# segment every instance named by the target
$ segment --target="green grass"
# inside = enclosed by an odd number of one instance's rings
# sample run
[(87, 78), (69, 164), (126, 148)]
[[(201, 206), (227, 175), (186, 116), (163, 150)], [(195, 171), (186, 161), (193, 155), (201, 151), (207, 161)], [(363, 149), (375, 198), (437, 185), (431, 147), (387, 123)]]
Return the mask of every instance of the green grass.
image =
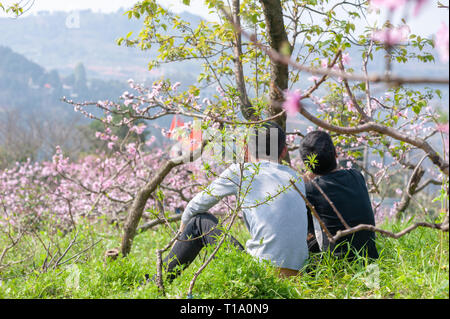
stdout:
[[(193, 298), (217, 298), (221, 299), (236, 298), (326, 298), (449, 298), (449, 281), (448, 234), (430, 229), (420, 228), (397, 240), (380, 236), (376, 237), (381, 259), (369, 264), (364, 258), (351, 262), (336, 259), (327, 254), (311, 256), (308, 269), (298, 276), (290, 279), (280, 279), (271, 264), (257, 262), (250, 255), (237, 251), (229, 244), (220, 250), (217, 256), (198, 278), (193, 293)], [(156, 271), (156, 249), (165, 246), (171, 236), (167, 229), (162, 227), (138, 235), (135, 239), (132, 252), (128, 257), (105, 263), (103, 258), (105, 250), (119, 246), (121, 232), (115, 228), (101, 224), (93, 225), (78, 225), (79, 233), (76, 242), (65, 258), (70, 258), (101, 238), (99, 243), (85, 253), (54, 269), (42, 271), (42, 265), (47, 255), (45, 250), (36, 238), (26, 237), (6, 255), (3, 264), (28, 258), (23, 262), (0, 270), (0, 298), (185, 298), (194, 273), (212, 249), (205, 250), (193, 264), (171, 283), (165, 282), (166, 296), (161, 295), (154, 283), (139, 287), (146, 273), (153, 275)], [(74, 233), (65, 234), (57, 233), (52, 235), (42, 230), (38, 235), (46, 245), (52, 240), (52, 246), (64, 251), (73, 238)], [(243, 244), (248, 237), (248, 233), (242, 225), (236, 225), (232, 233)], [(382, 227), (396, 231), (406, 225), (389, 224)], [(7, 238), (0, 236), (0, 247), (4, 247)]]

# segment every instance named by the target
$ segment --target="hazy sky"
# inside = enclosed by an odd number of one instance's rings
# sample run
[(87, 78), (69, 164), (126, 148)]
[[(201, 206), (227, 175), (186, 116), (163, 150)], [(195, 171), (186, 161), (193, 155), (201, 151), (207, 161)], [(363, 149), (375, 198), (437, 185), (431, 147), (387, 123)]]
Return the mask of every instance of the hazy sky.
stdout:
[[(137, 0), (51, 0), (35, 0), (33, 6), (30, 11), (31, 14), (44, 10), (53, 11), (69, 11), (86, 9), (90, 9), (94, 11), (111, 12), (115, 11), (120, 8), (130, 8)], [(413, 33), (427, 36), (435, 33), (438, 29), (442, 21), (448, 21), (449, 14), (448, 10), (437, 8), (437, 0), (429, 0), (425, 8), (418, 17), (409, 19), (408, 23)], [(181, 0), (161, 0), (160, 3), (177, 13), (185, 11), (200, 15), (206, 18), (209, 16), (207, 7), (203, 4), (203, 0), (191, 0), (191, 6), (183, 5)], [(2, 0), (6, 4), (18, 1), (16, 0)], [(377, 18), (380, 25), (384, 19), (382, 15)], [(441, 2), (448, 4), (448, 0), (441, 0)], [(30, 0), (22, 0), (23, 4), (28, 1), (33, 2)]]
[[(138, 2), (138, 0), (35, 0), (31, 13), (44, 10), (53, 11), (69, 11), (86, 9), (90, 9), (94, 11), (113, 12), (121, 8), (129, 8), (134, 4)], [(166, 7), (170, 7), (175, 12), (187, 11), (205, 16), (208, 16), (208, 10), (206, 6), (204, 6), (202, 0), (191, 0), (191, 5), (189, 6), (184, 5), (181, 0), (163, 0), (158, 2), (163, 4)], [(25, 3), (30, 0), (21, 0)], [(8, 0), (3, 0), (7, 4)]]

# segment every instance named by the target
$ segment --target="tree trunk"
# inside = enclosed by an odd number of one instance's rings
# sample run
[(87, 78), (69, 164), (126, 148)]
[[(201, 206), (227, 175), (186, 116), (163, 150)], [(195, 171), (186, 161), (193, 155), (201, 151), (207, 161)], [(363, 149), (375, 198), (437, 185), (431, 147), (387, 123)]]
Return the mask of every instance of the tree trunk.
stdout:
[(233, 0), (233, 6), (232, 15), (233, 21), (237, 29), (235, 33), (234, 50), (235, 73), (237, 90), (238, 90), (241, 104), (241, 111), (244, 118), (249, 121), (254, 120), (259, 120), (259, 118), (256, 114), (250, 101), (247, 94), (245, 81), (242, 62), (241, 60), (242, 54), (242, 38), (240, 30), (241, 25), (240, 20), (240, 0)]
[(167, 160), (160, 168), (147, 184), (139, 190), (130, 208), (124, 227), (124, 232), (121, 245), (121, 252), (123, 256), (126, 256), (131, 250), (132, 243), (135, 236), (137, 228), (145, 208), (147, 202), (152, 195), (152, 194), (174, 167), (196, 160), (200, 157), (204, 148), (210, 140), (204, 139), (201, 147), (193, 152), (188, 152), (176, 158)]
[[(270, 47), (280, 53), (286, 53), (284, 48), (289, 48), (289, 53), (291, 50), (291, 46), (289, 43), (287, 34), (283, 18), (283, 11), (280, 0), (260, 0), (265, 17), (267, 34)], [(288, 89), (289, 73), (288, 65), (277, 61), (271, 61), (271, 79), (269, 96), (270, 98), (270, 102), (268, 110), (269, 116), (274, 116), (282, 111), (282, 104), (284, 100), (284, 91)], [(286, 129), (286, 115), (277, 118), (276, 122), (284, 129)]]
[(169, 173), (172, 168), (181, 164), (173, 160), (169, 160), (164, 163), (154, 177), (141, 189), (138, 192), (129, 211), (125, 224), (121, 247), (121, 252), (123, 256), (126, 256), (131, 250), (133, 240), (136, 233), (136, 230), (145, 208), (147, 201), (158, 186)]

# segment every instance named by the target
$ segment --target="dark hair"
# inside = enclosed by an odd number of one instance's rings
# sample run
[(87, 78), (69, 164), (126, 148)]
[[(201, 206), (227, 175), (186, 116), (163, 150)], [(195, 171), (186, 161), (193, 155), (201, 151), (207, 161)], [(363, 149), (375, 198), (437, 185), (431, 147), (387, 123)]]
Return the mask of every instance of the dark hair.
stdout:
[(307, 162), (309, 157), (315, 154), (316, 156), (316, 163), (310, 167), (314, 173), (319, 175), (323, 175), (332, 171), (337, 167), (336, 156), (336, 150), (331, 138), (329, 134), (323, 131), (314, 131), (307, 134), (303, 139), (300, 146), (300, 154), (303, 162)]
[[(271, 130), (273, 134), (274, 133), (273, 129), (276, 129), (276, 133), (278, 150), (277, 155), (278, 155), (277, 160), (281, 155), (283, 151), (286, 146), (286, 135), (284, 130), (277, 124), (273, 122), (267, 122), (258, 127), (254, 129), (254, 134), (250, 135), (250, 140), (255, 147), (256, 148), (250, 147), (250, 152), (257, 160), (261, 157), (265, 157), (272, 156), (271, 144), (271, 140), (274, 136), (273, 135), (271, 139)], [(265, 150), (259, 148), (259, 137), (265, 138)], [(260, 154), (260, 152), (265, 152), (265, 154)]]

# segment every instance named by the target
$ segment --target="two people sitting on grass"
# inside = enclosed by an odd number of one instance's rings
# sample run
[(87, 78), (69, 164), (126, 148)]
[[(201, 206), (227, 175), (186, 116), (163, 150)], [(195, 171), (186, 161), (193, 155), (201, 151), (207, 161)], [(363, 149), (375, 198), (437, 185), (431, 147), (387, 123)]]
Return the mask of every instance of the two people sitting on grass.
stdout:
[[(301, 148), (302, 159), (305, 160), (315, 153), (316, 162), (310, 175), (302, 178), (294, 169), (280, 163), (287, 153), (286, 135), (283, 129), (275, 123), (265, 123), (253, 136), (254, 145), (265, 145), (265, 152), (258, 152), (258, 147), (246, 147), (246, 163), (235, 163), (230, 166), (204, 190), (197, 194), (187, 205), (182, 215), (180, 230), (181, 234), (163, 261), (169, 279), (175, 278), (183, 268), (188, 266), (205, 246), (215, 244), (223, 233), (216, 217), (207, 212), (224, 197), (232, 195), (238, 196), (242, 202), (241, 209), (244, 222), (252, 237), (246, 243), (246, 251), (259, 260), (268, 260), (277, 267), (281, 276), (296, 276), (309, 257), (308, 243), (311, 251), (333, 249), (340, 255), (346, 254), (345, 249), (367, 250), (369, 257), (377, 258), (373, 232), (359, 232), (349, 237), (343, 238), (340, 242), (351, 242), (350, 247), (343, 245), (330, 245), (312, 217), (303, 199), (291, 183), (301, 192), (307, 195), (307, 199), (312, 203), (332, 234), (344, 228), (326, 202), (309, 181), (313, 179), (329, 197), (348, 223), (352, 226), (359, 223), (374, 224), (373, 213), (363, 176), (355, 170), (343, 170), (337, 168), (335, 148), (328, 133), (316, 131), (305, 136)], [(231, 242), (240, 250), (244, 250), (243, 245), (230, 235), (226, 234)], [(268, 156), (271, 147), (278, 149), (277, 156)], [(307, 241), (308, 233), (313, 240)]]

